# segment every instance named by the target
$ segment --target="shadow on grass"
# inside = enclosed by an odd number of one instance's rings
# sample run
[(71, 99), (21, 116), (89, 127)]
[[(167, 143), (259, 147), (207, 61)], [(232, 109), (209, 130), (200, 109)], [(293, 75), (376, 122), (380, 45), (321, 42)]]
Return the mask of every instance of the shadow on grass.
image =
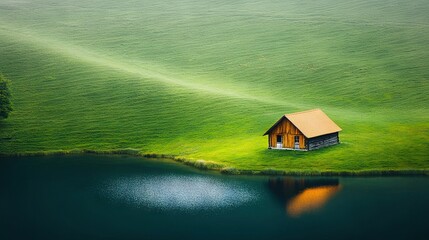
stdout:
[(293, 159), (301, 159), (310, 156), (315, 157), (325, 155), (329, 153), (332, 153), (336, 151), (343, 150), (349, 147), (348, 144), (341, 143), (341, 144), (336, 145), (310, 151), (303, 151), (287, 150), (265, 149), (258, 151), (259, 153), (260, 154), (270, 158), (270, 157), (274, 158), (283, 157), (289, 157)]

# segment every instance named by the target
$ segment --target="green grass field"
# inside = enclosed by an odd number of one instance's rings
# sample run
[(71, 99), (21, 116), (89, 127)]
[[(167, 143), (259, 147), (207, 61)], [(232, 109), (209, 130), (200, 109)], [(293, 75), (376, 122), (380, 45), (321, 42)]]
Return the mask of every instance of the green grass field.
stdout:
[[(257, 170), (269, 169), (303, 171), (428, 170), (429, 165), (429, 32), (429, 2), (425, 0), (239, 0), (235, 1), (219, 0), (115, 0), (68, 1), (44, 0), (21, 1), (1, 0), (0, 5), (0, 72), (10, 80), (15, 110), (8, 119), (0, 121), (0, 153), (9, 154), (48, 151), (137, 149), (143, 153), (169, 154), (189, 159), (212, 161), (231, 168)], [(267, 138), (262, 135), (282, 114), (321, 107), (343, 130), (340, 135), (343, 144), (318, 151), (308, 152), (274, 151), (267, 149)]]

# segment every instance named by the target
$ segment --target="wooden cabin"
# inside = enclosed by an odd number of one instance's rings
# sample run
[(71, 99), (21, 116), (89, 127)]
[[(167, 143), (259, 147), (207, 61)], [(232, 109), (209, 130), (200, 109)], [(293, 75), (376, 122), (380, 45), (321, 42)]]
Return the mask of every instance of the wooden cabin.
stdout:
[(305, 151), (309, 150), (313, 150), (329, 146), (339, 144), (339, 133), (342, 129), (337, 125), (320, 109), (307, 110), (309, 111), (286, 114), (279, 119), (264, 135), (268, 135), (268, 149), (299, 150)]

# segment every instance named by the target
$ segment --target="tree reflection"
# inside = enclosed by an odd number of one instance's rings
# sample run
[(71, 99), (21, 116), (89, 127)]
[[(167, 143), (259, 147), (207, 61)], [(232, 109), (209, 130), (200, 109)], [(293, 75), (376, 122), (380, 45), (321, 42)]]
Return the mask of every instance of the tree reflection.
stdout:
[(268, 180), (268, 187), (278, 198), (285, 205), (286, 211), (289, 216), (298, 216), (304, 213), (313, 211), (322, 207), (325, 205), (327, 201), (341, 189), (341, 185), (339, 183), (339, 179), (332, 179), (328, 178), (324, 179), (302, 178), (297, 179), (295, 178), (285, 177), (287, 178), (272, 178)]

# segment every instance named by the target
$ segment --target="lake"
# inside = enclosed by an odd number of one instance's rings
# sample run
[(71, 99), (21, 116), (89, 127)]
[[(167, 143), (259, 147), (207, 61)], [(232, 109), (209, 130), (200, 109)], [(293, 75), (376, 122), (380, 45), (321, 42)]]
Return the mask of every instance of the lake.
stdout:
[(202, 171), (169, 160), (157, 159), (147, 159), (125, 156), (83, 155), (65, 156), (23, 157), (2, 157), (0, 164), (0, 239), (289, 239), (425, 239), (429, 234), (429, 177), (310, 177), (230, 176), (214, 172)]

